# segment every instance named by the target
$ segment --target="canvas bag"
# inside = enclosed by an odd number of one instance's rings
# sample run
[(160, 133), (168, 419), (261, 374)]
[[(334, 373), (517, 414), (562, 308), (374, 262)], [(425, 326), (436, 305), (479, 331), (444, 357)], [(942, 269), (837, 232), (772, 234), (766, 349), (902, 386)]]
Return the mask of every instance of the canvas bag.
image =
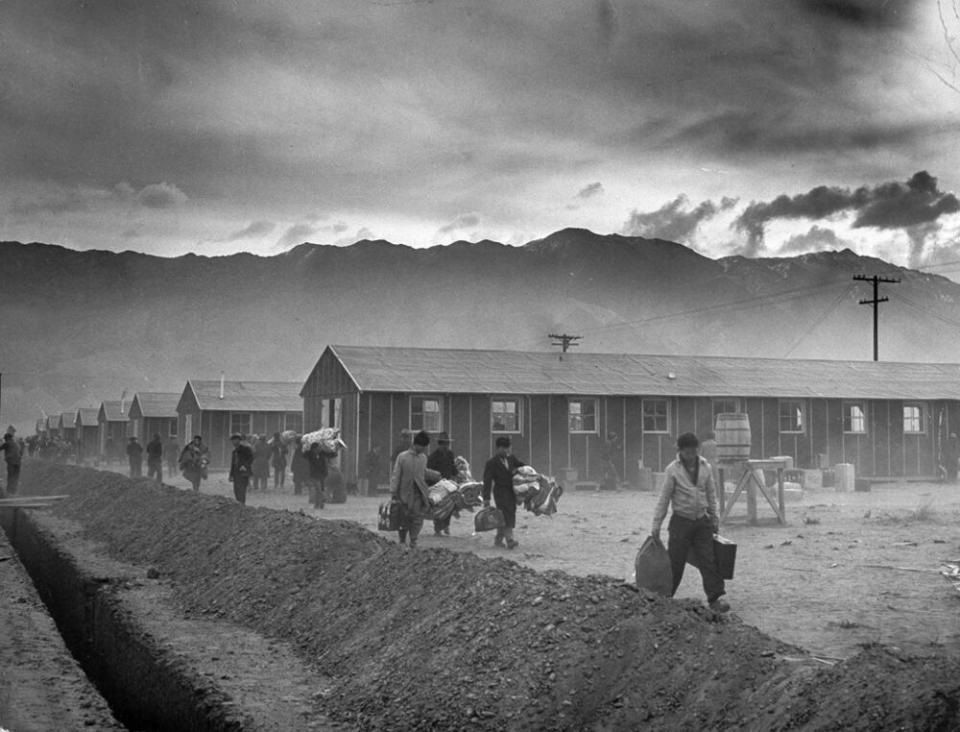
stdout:
[(401, 521), (401, 503), (395, 499), (381, 504), (379, 508), (378, 529), (382, 531), (395, 531), (399, 530)]
[(480, 532), (500, 529), (505, 527), (505, 521), (502, 512), (498, 509), (491, 507), (486, 507), (477, 512), (474, 520), (476, 532)]
[(649, 590), (668, 597), (672, 595), (673, 589), (673, 578), (669, 554), (661, 540), (651, 535), (647, 537), (638, 551), (635, 562), (635, 580), (638, 588)]

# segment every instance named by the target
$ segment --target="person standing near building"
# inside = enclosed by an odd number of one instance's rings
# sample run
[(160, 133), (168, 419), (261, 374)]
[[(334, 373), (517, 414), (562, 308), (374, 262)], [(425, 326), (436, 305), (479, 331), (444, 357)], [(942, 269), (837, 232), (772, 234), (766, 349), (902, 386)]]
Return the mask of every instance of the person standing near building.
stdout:
[(514, 537), (517, 503), (513, 482), (513, 476), (524, 464), (511, 453), (511, 439), (506, 436), (498, 436), (495, 442), (495, 454), (487, 462), (484, 469), (482, 494), (484, 506), (490, 506), (491, 492), (497, 508), (503, 513), (505, 527), (497, 530), (494, 546), (515, 549), (520, 544)]
[(274, 490), (282, 490), (284, 486), (287, 461), (287, 445), (283, 442), (280, 432), (275, 432), (270, 443), (270, 448), (271, 462), (274, 472)]
[(265, 492), (267, 490), (269, 478), (271, 449), (266, 439), (265, 435), (260, 435), (255, 442), (253, 446), (254, 459), (253, 468), (254, 490), (261, 490)]
[(196, 434), (184, 448), (179, 458), (179, 466), (182, 473), (192, 485), (194, 491), (199, 491), (201, 480), (207, 478), (207, 465), (209, 461), (209, 449), (202, 441), (202, 436)]
[(3, 435), (3, 441), (0, 445), (0, 450), (4, 451), (4, 456), (7, 470), (6, 475), (6, 484), (5, 491), (7, 496), (12, 496), (17, 493), (22, 456), (22, 451), (20, 445), (14, 438), (14, 433), (8, 432)]
[(367, 495), (374, 495), (380, 482), (382, 467), (382, 458), (379, 445), (374, 445), (365, 458), (366, 476), (368, 483)]
[(310, 476), (310, 464), (306, 457), (302, 448), (302, 437), (297, 436), (295, 440), (291, 460), (291, 471), (295, 495), (301, 495), (304, 484), (309, 482)]
[(319, 442), (313, 442), (305, 456), (309, 466), (308, 478), (309, 496), (310, 501), (314, 508), (323, 510), (325, 503), (325, 484), (328, 473), (328, 459), (329, 453), (324, 452)]
[(126, 449), (126, 453), (128, 457), (130, 470), (130, 477), (142, 477), (142, 458), (143, 448), (138, 442), (136, 437), (130, 437)]
[(410, 547), (415, 549), (422, 526), (424, 514), (429, 510), (429, 495), (426, 483), (427, 458), (425, 454), (430, 442), (429, 433), (421, 430), (413, 438), (411, 447), (397, 456), (392, 469), (390, 486), (392, 498), (401, 503), (400, 527), (398, 531), (399, 544), (406, 544), (408, 535)]
[(699, 440), (693, 433), (683, 433), (677, 440), (678, 453), (676, 459), (667, 466), (653, 518), (651, 535), (658, 539), (663, 521), (670, 505), (673, 509), (668, 528), (669, 533), (668, 548), (673, 576), (672, 596), (680, 585), (689, 555), (693, 554), (692, 564), (701, 572), (703, 587), (709, 607), (718, 612), (726, 612), (731, 608), (722, 598), (725, 593), (724, 581), (717, 571), (713, 546), (713, 537), (719, 526), (718, 503), (716, 489), (709, 463), (699, 453)]
[(164, 447), (158, 432), (147, 445), (146, 449), (147, 455), (147, 477), (150, 478), (155, 474), (158, 482), (162, 482), (162, 471)]
[(231, 464), (229, 479), (233, 484), (234, 495), (238, 502), (245, 505), (246, 493), (253, 470), (254, 453), (251, 447), (238, 432), (230, 436), (234, 448), (231, 457)]
[[(437, 471), (443, 479), (455, 480), (457, 473), (455, 462), (456, 457), (450, 448), (451, 440), (446, 432), (441, 432), (437, 438), (438, 447), (429, 455), (427, 462), (427, 468)], [(435, 536), (449, 535), (451, 516), (441, 520), (433, 519)]]
[(174, 436), (169, 436), (168, 440), (164, 447), (164, 455), (166, 460), (168, 476), (173, 477), (177, 472), (179, 452), (180, 452), (177, 440)]

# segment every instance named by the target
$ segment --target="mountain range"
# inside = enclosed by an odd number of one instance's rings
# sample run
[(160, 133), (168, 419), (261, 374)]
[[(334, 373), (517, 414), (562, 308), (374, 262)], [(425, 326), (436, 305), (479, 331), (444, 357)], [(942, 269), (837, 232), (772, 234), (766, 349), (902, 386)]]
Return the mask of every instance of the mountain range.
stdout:
[(340, 248), (306, 243), (270, 258), (241, 253), (224, 257), (187, 256), (164, 258), (131, 252), (80, 251), (39, 243), (0, 242), (0, 372), (3, 376), (0, 421), (30, 426), (43, 410), (51, 413), (143, 391), (180, 391), (188, 378), (260, 379), (301, 381), (328, 343), (535, 350), (551, 350), (550, 333), (579, 334), (581, 351), (869, 360), (872, 356), (872, 310), (858, 301), (873, 297), (870, 284), (852, 280), (855, 275), (881, 275), (901, 282), (882, 285), (880, 295), (891, 299), (880, 305), (880, 357), (886, 361), (960, 362), (960, 285), (943, 277), (910, 270), (847, 250), (778, 258), (709, 258), (675, 242), (566, 229), (518, 247), (487, 241), (417, 249), (377, 239)]

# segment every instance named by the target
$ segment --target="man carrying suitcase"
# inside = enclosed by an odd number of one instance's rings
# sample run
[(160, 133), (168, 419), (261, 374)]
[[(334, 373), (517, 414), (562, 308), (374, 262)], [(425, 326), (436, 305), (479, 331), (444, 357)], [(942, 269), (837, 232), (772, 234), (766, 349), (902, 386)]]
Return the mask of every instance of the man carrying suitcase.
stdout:
[(695, 434), (686, 433), (679, 436), (677, 443), (678, 453), (676, 459), (667, 466), (653, 518), (651, 535), (658, 539), (662, 523), (671, 504), (673, 511), (669, 524), (668, 548), (673, 578), (672, 596), (680, 585), (689, 553), (693, 553), (692, 563), (699, 569), (710, 609), (725, 613), (731, 608), (722, 598), (725, 593), (724, 581), (717, 570), (714, 552), (713, 537), (719, 527), (718, 501), (711, 466), (699, 453), (699, 441)]
[(497, 530), (494, 546), (505, 547), (512, 550), (518, 546), (519, 542), (515, 540), (513, 532), (516, 522), (517, 499), (513, 484), (513, 475), (525, 464), (511, 454), (511, 439), (506, 436), (498, 436), (495, 442), (496, 453), (485, 463), (483, 482), (483, 500), (485, 506), (489, 506), (492, 493), (496, 506), (503, 514), (505, 527)]

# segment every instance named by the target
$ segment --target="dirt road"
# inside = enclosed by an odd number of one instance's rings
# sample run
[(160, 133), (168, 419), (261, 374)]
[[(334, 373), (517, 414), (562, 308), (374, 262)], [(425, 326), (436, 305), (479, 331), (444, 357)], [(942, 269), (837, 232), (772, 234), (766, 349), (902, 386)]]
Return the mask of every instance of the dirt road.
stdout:
[[(748, 526), (742, 499), (734, 508), (721, 533), (739, 543), (736, 578), (728, 584), (728, 598), (736, 614), (746, 622), (775, 637), (827, 658), (847, 658), (864, 644), (881, 643), (920, 653), (936, 644), (960, 655), (960, 594), (939, 573), (940, 561), (960, 558), (960, 486), (933, 484), (888, 484), (866, 492), (807, 491), (802, 501), (787, 503), (787, 526), (778, 525), (770, 508), (760, 505), (760, 526)], [(512, 552), (492, 548), (490, 536), (474, 534), (470, 513), (451, 523), (451, 537), (434, 537), (428, 521), (422, 543), (423, 547), (440, 546), (485, 557), (507, 557), (536, 570), (557, 569), (579, 576), (599, 574), (625, 578), (630, 574), (635, 553), (649, 530), (655, 495), (641, 492), (568, 492), (561, 500), (559, 513), (551, 519), (521, 512), (518, 517), (519, 548)], [(346, 504), (330, 504), (316, 512), (288, 486), (284, 492), (249, 493), (248, 504), (299, 511), (332, 519), (347, 519), (376, 531), (377, 504), (384, 498), (349, 496)], [(677, 597), (702, 598), (697, 571), (689, 566)], [(203, 484), (202, 492), (233, 495), (225, 474), (217, 473)], [(179, 476), (165, 482), (186, 489), (190, 485)]]

